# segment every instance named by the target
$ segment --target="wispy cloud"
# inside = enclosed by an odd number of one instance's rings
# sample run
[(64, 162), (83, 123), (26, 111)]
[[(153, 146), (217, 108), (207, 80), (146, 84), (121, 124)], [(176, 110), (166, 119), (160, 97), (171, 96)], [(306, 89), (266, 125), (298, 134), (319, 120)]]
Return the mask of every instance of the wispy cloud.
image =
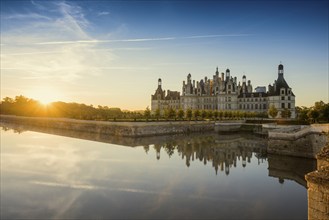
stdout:
[(63, 44), (71, 44), (92, 43), (92, 44), (99, 43), (105, 43), (126, 42), (138, 42), (159, 41), (168, 41), (172, 40), (189, 39), (213, 38), (228, 37), (242, 37), (253, 36), (250, 34), (233, 34), (221, 35), (217, 34), (219, 35), (199, 35), (193, 36), (173, 37), (168, 37), (148, 38), (137, 38), (127, 39), (107, 40), (95, 40), (97, 39), (90, 40), (86, 40), (66, 41), (58, 41), (42, 42), (34, 43), (40, 45)]
[(51, 18), (44, 15), (43, 15), (36, 13), (30, 13), (26, 14), (13, 14), (2, 17), (5, 19), (37, 19), (52, 20)]
[(42, 10), (46, 10), (47, 8), (41, 4), (36, 1), (31, 0), (31, 4), (35, 6), (37, 9)]
[(99, 16), (103, 16), (108, 15), (111, 13), (106, 11), (100, 11), (102, 12), (98, 12), (97, 16), (98, 15)]
[[(57, 2), (49, 4), (52, 8), (46, 9), (58, 12), (57, 17), (47, 18), (32, 21), (28, 20), (26, 25), (14, 28), (5, 32), (1, 33), (2, 46), (7, 45), (1, 49), (1, 66), (2, 74), (13, 75), (16, 70), (17, 75), (24, 73), (26, 79), (47, 80), (47, 79), (68, 82), (74, 82), (80, 78), (97, 75), (101, 74), (99, 69), (94, 67), (108, 65), (114, 57), (110, 50), (102, 50), (96, 45), (90, 44), (91, 38), (85, 29), (90, 26), (90, 22), (86, 19), (82, 8), (76, 4), (63, 2)], [(70, 42), (70, 39), (82, 39), (81, 41), (88, 41), (89, 44), (64, 44), (49, 45), (41, 47), (32, 42), (45, 42), (52, 41), (60, 39), (64, 42)], [(10, 19), (38, 17), (43, 18), (40, 14), (16, 14), (6, 17)], [(31, 3), (37, 7), (39, 4), (33, 1)]]

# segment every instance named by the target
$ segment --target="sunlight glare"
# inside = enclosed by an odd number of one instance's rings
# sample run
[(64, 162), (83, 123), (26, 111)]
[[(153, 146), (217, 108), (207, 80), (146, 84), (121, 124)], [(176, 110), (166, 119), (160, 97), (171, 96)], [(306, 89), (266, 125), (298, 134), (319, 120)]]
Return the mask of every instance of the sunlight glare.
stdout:
[(59, 91), (53, 88), (49, 87), (45, 87), (41, 88), (37, 88), (30, 92), (30, 97), (38, 101), (44, 105), (48, 105), (53, 102), (60, 101), (61, 101), (61, 95)]

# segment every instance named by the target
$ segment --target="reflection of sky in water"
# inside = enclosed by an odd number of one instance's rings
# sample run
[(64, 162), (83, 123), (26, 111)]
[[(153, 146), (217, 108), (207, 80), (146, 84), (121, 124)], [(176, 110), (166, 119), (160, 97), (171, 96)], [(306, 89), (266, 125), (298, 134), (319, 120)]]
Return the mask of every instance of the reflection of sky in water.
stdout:
[(281, 185), (277, 178), (269, 177), (268, 162), (265, 157), (260, 163), (253, 152), (250, 162), (243, 168), (241, 158), (237, 160), (236, 167), (231, 167), (229, 175), (219, 170), (217, 176), (210, 160), (205, 166), (203, 161), (194, 159), (187, 168), (185, 159), (175, 150), (171, 158), (162, 148), (160, 160), (156, 159), (156, 150), (151, 145), (147, 154), (142, 146), (134, 148), (32, 132), (15, 133), (11, 131), (1, 132), (1, 218), (73, 218), (77, 219), (86, 218), (212, 218), (290, 218), (307, 218), (307, 193), (304, 187), (291, 180), (286, 180)]

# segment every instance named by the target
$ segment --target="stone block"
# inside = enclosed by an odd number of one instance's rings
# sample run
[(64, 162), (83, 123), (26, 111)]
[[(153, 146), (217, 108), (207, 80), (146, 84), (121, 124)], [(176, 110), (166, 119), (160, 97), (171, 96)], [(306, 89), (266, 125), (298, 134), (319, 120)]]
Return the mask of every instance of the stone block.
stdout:
[(323, 201), (323, 193), (322, 193), (318, 191), (308, 190), (308, 198), (315, 201)]

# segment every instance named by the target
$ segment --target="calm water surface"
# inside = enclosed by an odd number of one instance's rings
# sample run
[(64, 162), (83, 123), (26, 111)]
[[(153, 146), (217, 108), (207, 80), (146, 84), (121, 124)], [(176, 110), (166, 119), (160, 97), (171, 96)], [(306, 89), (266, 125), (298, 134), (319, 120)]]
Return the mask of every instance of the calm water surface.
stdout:
[[(266, 155), (266, 140), (256, 137), (236, 134), (227, 136), (212, 134), (185, 136), (170, 136), (128, 140), (111, 140), (107, 141), (99, 136), (92, 138), (84, 136), (86, 140), (30, 131), (19, 132), (15, 130), (2, 128), (1, 133), (1, 219), (31, 218), (36, 219), (82, 219), (86, 218), (115, 219), (137, 219), (158, 218), (191, 219), (195, 218), (238, 219), (307, 219), (307, 192), (305, 186), (304, 174), (315, 168), (315, 161), (295, 158)], [(107, 143), (92, 141), (93, 139), (102, 140)]]

